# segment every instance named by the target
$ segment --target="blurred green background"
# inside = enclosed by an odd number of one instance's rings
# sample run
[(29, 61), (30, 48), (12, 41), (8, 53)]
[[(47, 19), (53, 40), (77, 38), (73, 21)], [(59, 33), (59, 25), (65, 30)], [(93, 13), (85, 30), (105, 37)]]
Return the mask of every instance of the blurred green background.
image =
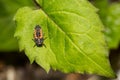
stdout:
[(19, 9), (21, 7), (28, 6), (33, 7), (34, 5), (33, 1), (31, 0), (0, 0), (0, 51), (6, 52), (7, 50), (7, 52), (12, 51), (16, 51), (18, 50), (18, 46), (17, 41), (14, 37), (15, 27), (16, 27), (15, 25), (15, 21), (14, 23), (13, 18), (18, 8)]

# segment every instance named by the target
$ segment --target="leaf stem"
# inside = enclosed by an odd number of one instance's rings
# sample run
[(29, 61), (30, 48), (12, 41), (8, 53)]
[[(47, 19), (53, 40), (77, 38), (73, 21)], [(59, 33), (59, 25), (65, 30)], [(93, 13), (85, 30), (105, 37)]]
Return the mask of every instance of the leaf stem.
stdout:
[(38, 4), (36, 0), (33, 0), (33, 1), (38, 9), (42, 7)]

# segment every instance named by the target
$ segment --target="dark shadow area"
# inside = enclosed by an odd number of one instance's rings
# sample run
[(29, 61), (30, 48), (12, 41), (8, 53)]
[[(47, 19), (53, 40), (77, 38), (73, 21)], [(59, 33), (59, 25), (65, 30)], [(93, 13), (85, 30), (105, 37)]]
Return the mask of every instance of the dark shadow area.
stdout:
[(9, 76), (7, 76), (9, 73), (10, 70), (12, 74), (13, 72), (14, 78), (15, 76), (14, 80), (63, 80), (63, 78), (64, 78), (66, 74), (63, 73), (59, 71), (55, 71), (51, 69), (47, 75), (46, 71), (34, 62), (35, 63), (31, 64), (30, 63), (27, 57), (28, 56), (25, 56), (24, 52), (18, 53), (20, 52), (9, 52), (11, 53), (4, 52), (0, 52), (0, 80), (7, 80), (7, 77)]
[(10, 76), (7, 75), (11, 74), (13, 74), (11, 75), (15, 78), (12, 80), (86, 80), (93, 75), (82, 75), (75, 73), (71, 73), (69, 74), (63, 73), (59, 71), (55, 71), (51, 69), (48, 73), (41, 67), (37, 64), (35, 62), (32, 64), (30, 64), (29, 60), (25, 54), (23, 53), (25, 52), (18, 53), (20, 52), (0, 52), (0, 80), (7, 80)]

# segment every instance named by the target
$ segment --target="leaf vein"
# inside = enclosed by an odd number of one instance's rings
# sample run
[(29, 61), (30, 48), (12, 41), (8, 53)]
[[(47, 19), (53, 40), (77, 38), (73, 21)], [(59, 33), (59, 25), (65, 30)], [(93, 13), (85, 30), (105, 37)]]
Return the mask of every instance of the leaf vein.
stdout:
[[(97, 66), (104, 72), (108, 74), (110, 73), (105, 70), (95, 62), (94, 61), (93, 59), (88, 57), (86, 53), (74, 43), (67, 33), (65, 33), (65, 31), (61, 28), (59, 26), (55, 21), (51, 18), (49, 14), (51, 13), (46, 13), (43, 9), (43, 11), (50, 20), (57, 26), (58, 26), (57, 28), (62, 32), (65, 34), (66, 34), (66, 35), (71, 42), (76, 48), (77, 49), (79, 50), (77, 51), (83, 52), (81, 54), (85, 56), (87, 57), (85, 58), (87, 58), (95, 64), (97, 65), (95, 66)], [(81, 17), (80, 14), (79, 16)], [(83, 18), (85, 19), (84, 16)], [(67, 12), (66, 10), (65, 12)], [(75, 12), (74, 14), (76, 14)], [(59, 12), (59, 11), (58, 10), (58, 12)], [(60, 10), (60, 12), (61, 12), (61, 11)], [(78, 14), (77, 13), (77, 15), (78, 15)], [(84, 53), (86, 54), (83, 54)]]

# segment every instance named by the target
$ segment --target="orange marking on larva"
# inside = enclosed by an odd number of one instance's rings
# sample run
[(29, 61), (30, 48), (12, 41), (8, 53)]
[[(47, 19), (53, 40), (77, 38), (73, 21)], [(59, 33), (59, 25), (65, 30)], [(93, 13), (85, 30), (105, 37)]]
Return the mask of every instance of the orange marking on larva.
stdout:
[(33, 33), (34, 38), (36, 38), (37, 40), (36, 31), (35, 29), (34, 31), (34, 35)]
[(40, 34), (39, 38), (43, 38), (42, 28), (41, 30), (40, 28)]

